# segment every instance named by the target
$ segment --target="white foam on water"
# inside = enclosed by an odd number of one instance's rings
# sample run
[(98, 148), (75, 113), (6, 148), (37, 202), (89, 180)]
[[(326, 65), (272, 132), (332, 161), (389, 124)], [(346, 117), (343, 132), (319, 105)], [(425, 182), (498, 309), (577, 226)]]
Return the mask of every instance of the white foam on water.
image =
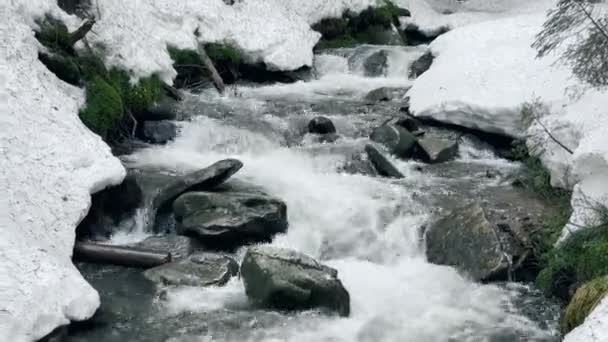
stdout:
[[(186, 125), (178, 139), (166, 146), (148, 149), (131, 156), (130, 163), (141, 166), (151, 164), (180, 172), (197, 169), (223, 158), (234, 157), (243, 161), (244, 167), (236, 177), (263, 187), (267, 192), (284, 200), (287, 204), (290, 227), (287, 234), (276, 237), (272, 244), (296, 249), (318, 258), (339, 270), (340, 277), (351, 294), (352, 315), (348, 318), (327, 317), (311, 318), (311, 314), (302, 314), (252, 335), (251, 341), (309, 341), (313, 340), (338, 341), (484, 341), (494, 333), (515, 330), (525, 332), (531, 339), (545, 334), (530, 321), (509, 309), (512, 293), (494, 286), (476, 284), (458, 274), (453, 268), (432, 265), (426, 262), (420, 239), (420, 227), (428, 221), (430, 209), (419, 204), (412, 196), (413, 190), (403, 182), (335, 172), (345, 157), (329, 152), (315, 153), (306, 148), (287, 148), (261, 134), (229, 126), (212, 119), (201, 117)], [(241, 307), (246, 299), (241, 281), (235, 280), (222, 288), (182, 288), (170, 292), (167, 309), (170, 313), (189, 312), (208, 312), (227, 307)], [(413, 171), (403, 162), (397, 166), (408, 174), (407, 184), (429, 184), (429, 176)]]

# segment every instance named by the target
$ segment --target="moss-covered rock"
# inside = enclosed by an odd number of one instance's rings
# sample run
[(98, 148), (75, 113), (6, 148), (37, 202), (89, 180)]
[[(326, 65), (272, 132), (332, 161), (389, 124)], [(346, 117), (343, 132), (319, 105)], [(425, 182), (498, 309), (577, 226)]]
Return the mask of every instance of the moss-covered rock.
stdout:
[(47, 14), (45, 17), (36, 21), (38, 28), (35, 32), (35, 36), (40, 43), (52, 51), (57, 52), (63, 51), (71, 53), (74, 51), (70, 39), (70, 34), (66, 25), (59, 20)]
[(561, 324), (562, 333), (566, 334), (584, 322), (586, 318), (605, 296), (608, 291), (608, 277), (603, 276), (586, 283), (577, 289), (566, 309)]
[(106, 138), (114, 132), (119, 124), (123, 119), (124, 115), (123, 104), (121, 97), (118, 91), (101, 77), (97, 76), (87, 83), (86, 90), (86, 102), (85, 106), (80, 113), (80, 117), (84, 124), (95, 133), (99, 134), (102, 138)]
[(403, 41), (400, 35), (394, 28), (400, 26), (399, 17), (406, 13), (406, 10), (399, 8), (390, 1), (386, 1), (384, 6), (376, 7), (369, 7), (361, 12), (357, 13), (346, 11), (341, 18), (326, 18), (311, 26), (316, 31), (322, 34), (322, 38), (316, 47), (317, 49), (351, 47), (360, 44), (402, 45)]
[(39, 52), (38, 56), (39, 60), (52, 72), (60, 79), (65, 82), (75, 85), (79, 85), (81, 80), (80, 68), (75, 58), (60, 54)]
[(575, 233), (559, 247), (554, 249), (547, 253), (546, 258), (546, 267), (542, 270), (537, 279), (537, 285), (548, 294), (554, 295), (567, 300), (575, 287), (598, 277), (608, 274), (608, 226), (604, 225), (595, 227), (590, 227), (579, 231)]

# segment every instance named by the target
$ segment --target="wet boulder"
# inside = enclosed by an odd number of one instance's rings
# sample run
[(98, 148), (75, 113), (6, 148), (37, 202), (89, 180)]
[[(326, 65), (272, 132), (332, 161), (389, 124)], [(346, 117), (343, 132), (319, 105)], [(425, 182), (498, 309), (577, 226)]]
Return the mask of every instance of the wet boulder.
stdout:
[(429, 69), (433, 63), (434, 57), (430, 51), (424, 54), (412, 63), (410, 67), (409, 76), (411, 78), (417, 78)]
[(137, 120), (148, 121), (176, 120), (178, 116), (178, 111), (179, 103), (176, 101), (169, 98), (162, 99), (163, 100), (156, 102), (151, 105), (143, 112), (138, 114)]
[(150, 143), (155, 144), (164, 144), (170, 141), (175, 139), (178, 131), (177, 126), (174, 122), (170, 121), (144, 121), (138, 131), (138, 136), (143, 140)]
[(314, 118), (309, 122), (308, 127), (308, 132), (314, 134), (318, 134), (323, 135), (328, 134), (332, 134), (336, 133), (336, 129), (333, 123), (329, 118), (323, 116), (319, 116)]
[(264, 306), (285, 310), (298, 310), (316, 308), (322, 308), (334, 311), (343, 316), (348, 316), (350, 312), (350, 299), (349, 294), (339, 279), (337, 270), (321, 264), (307, 255), (291, 250), (267, 246), (257, 246), (248, 249), (241, 266), (241, 274), (245, 287), (246, 293), (250, 299)]
[(183, 260), (162, 265), (145, 271), (144, 276), (153, 282), (162, 285), (187, 286), (221, 286), (226, 284), (230, 279), (238, 274), (239, 266), (235, 260), (225, 255), (208, 253), (202, 253), (200, 254), (195, 254)]
[(401, 158), (408, 158), (412, 157), (416, 146), (417, 140), (415, 136), (403, 127), (392, 124), (385, 124), (375, 129), (372, 133), (370, 137), (371, 140), (384, 146), (393, 154)]
[(469, 275), (476, 281), (506, 280), (511, 272), (516, 271), (517, 267), (521, 266), (528, 253), (522, 241), (510, 231), (508, 226), (501, 224), (495, 224), (486, 210), (478, 203), (473, 203), (463, 207), (455, 209), (447, 215), (434, 223), (427, 229), (425, 237), (427, 259), (432, 263), (452, 266)]
[(448, 161), (456, 157), (458, 153), (458, 143), (455, 141), (449, 141), (433, 137), (423, 137), (418, 140), (418, 144), (417, 153), (419, 158), (428, 163), (434, 164), (435, 163), (440, 163)]
[(176, 261), (181, 260), (186, 258), (201, 247), (194, 239), (184, 236), (169, 234), (170, 235), (153, 236), (149, 237), (142, 241), (128, 246), (138, 249), (162, 252), (167, 252), (171, 254), (172, 260)]
[(285, 232), (288, 226), (287, 217), (287, 208), (284, 202), (260, 191), (230, 191), (204, 192), (188, 192), (179, 197), (174, 203), (173, 208), (177, 224), (177, 230), (179, 234), (194, 237), (208, 248), (218, 250), (232, 250), (247, 244), (257, 242), (269, 242), (275, 234)]
[(369, 159), (376, 170), (381, 176), (389, 177), (394, 178), (403, 178), (404, 176), (377, 148), (370, 144), (365, 146), (365, 151)]
[(383, 76), (388, 66), (388, 55), (386, 50), (381, 50), (376, 52), (375, 52), (365, 59), (363, 63), (365, 77), (378, 77)]

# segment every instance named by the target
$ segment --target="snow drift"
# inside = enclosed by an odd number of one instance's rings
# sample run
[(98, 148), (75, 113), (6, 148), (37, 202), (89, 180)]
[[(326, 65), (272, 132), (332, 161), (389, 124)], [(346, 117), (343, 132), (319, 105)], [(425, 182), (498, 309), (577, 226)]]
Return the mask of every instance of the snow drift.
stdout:
[(84, 97), (83, 92), (60, 81), (39, 62), (37, 57), (38, 47), (30, 25), (32, 20), (29, 6), (56, 11), (50, 3), (40, 1), (36, 4), (29, 1), (24, 7), (14, 3), (0, 10), (0, 150), (2, 154), (0, 169), (0, 189), (3, 199), (0, 216), (0, 314), (0, 335), (3, 341), (21, 342), (39, 339), (58, 326), (90, 317), (100, 304), (98, 294), (82, 277), (71, 261), (76, 226), (87, 213), (90, 203), (90, 193), (101, 190), (107, 185), (120, 182), (124, 176), (124, 170), (118, 159), (113, 157), (108, 146), (81, 123), (77, 114)]
[[(81, 123), (77, 113), (84, 100), (83, 91), (60, 81), (39, 62), (37, 56), (39, 45), (33, 35), (34, 20), (48, 13), (63, 20), (73, 31), (81, 21), (61, 11), (53, 0), (13, 0), (0, 6), (0, 130), (0, 150), (3, 156), (0, 167), (0, 188), (4, 195), (1, 203), (0, 240), (0, 335), (4, 339), (17, 342), (38, 340), (60, 325), (90, 317), (99, 305), (99, 295), (82, 277), (71, 261), (76, 226), (86, 214), (90, 205), (90, 194), (122, 180), (126, 172), (118, 160), (113, 157), (108, 146)], [(241, 1), (230, 7), (221, 0), (188, 0), (177, 3), (169, 0), (134, 1), (104, 0), (96, 3), (98, 22), (87, 36), (91, 45), (103, 44), (107, 64), (131, 70), (135, 78), (157, 73), (169, 83), (176, 74), (167, 51), (167, 44), (182, 48), (196, 48), (197, 42), (219, 42), (234, 45), (252, 62), (264, 62), (270, 69), (289, 70), (312, 65), (312, 49), (321, 36), (309, 27), (317, 19), (339, 15), (348, 8), (358, 11), (372, 4), (376, 0), (308, 1), (255, 0)]]

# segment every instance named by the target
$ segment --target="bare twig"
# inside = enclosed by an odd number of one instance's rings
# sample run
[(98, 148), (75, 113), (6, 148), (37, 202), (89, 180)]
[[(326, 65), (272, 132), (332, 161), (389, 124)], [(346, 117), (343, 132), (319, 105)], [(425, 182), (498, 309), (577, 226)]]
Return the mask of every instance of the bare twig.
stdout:
[(565, 150), (570, 154), (574, 154), (574, 152), (564, 144), (557, 139), (548, 129), (541, 121), (540, 119), (535, 116), (534, 119), (541, 127), (547, 134), (552, 141), (553, 141)]
[(135, 135), (138, 124), (138, 122), (132, 113), (128, 108), (126, 111), (130, 118), (133, 122), (133, 126), (131, 132), (131, 137), (134, 137)]

